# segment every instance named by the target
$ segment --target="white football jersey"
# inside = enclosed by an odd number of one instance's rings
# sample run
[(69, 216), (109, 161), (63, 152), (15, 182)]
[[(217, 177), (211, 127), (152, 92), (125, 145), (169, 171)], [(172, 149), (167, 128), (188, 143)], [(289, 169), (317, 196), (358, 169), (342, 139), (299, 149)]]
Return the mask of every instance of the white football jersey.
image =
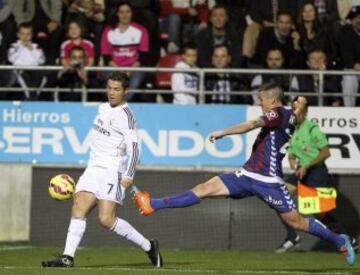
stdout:
[(117, 169), (124, 176), (133, 178), (135, 174), (135, 168), (139, 158), (139, 151), (138, 140), (136, 132), (136, 121), (127, 103), (116, 107), (111, 107), (109, 103), (104, 103), (99, 106), (98, 111), (94, 120), (90, 138), (90, 157), (88, 165), (105, 167), (111, 169)]

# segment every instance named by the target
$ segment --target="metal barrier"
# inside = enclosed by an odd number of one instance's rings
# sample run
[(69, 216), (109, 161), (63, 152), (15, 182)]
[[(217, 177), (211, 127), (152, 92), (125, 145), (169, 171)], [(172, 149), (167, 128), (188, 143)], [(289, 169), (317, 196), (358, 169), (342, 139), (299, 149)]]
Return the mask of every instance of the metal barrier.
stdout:
[[(155, 73), (162, 72), (180, 72), (195, 73), (199, 75), (199, 90), (191, 93), (199, 96), (199, 104), (205, 104), (205, 95), (214, 94), (221, 94), (218, 92), (205, 90), (205, 78), (206, 74), (225, 73), (251, 75), (268, 74), (289, 75), (289, 77), (300, 75), (318, 75), (319, 79), (319, 92), (298, 91), (299, 92), (285, 92), (285, 95), (289, 96), (290, 95), (294, 96), (301, 95), (305, 92), (307, 96), (317, 96), (318, 98), (319, 106), (323, 106), (323, 98), (335, 96), (342, 97), (360, 97), (360, 94), (344, 94), (340, 91), (339, 93), (324, 94), (324, 76), (329, 75), (341, 76), (348, 75), (356, 75), (360, 77), (360, 72), (351, 70), (345, 71), (331, 71), (309, 70), (290, 70), (284, 69), (280, 70), (258, 69), (229, 69), (201, 68), (182, 69), (174, 68), (144, 67), (105, 67), (96, 66), (91, 67), (85, 67), (85, 71), (90, 72), (111, 72), (118, 71)], [(82, 100), (83, 102), (87, 101), (87, 93), (95, 93), (104, 92), (105, 88), (100, 89), (88, 88), (89, 87), (71, 89), (73, 88), (45, 87), (46, 91), (55, 93), (54, 100), (58, 100), (57, 96), (58, 92), (77, 92), (82, 93)], [(43, 71), (58, 71), (62, 69), (62, 66), (16, 66), (0, 65), (0, 71), (14, 71), (18, 70)], [(173, 94), (173, 90), (153, 89), (139, 89), (137, 90), (131, 90), (131, 92), (136, 93)], [(9, 91), (23, 91), (23, 88), (11, 87), (0, 87), (0, 92)], [(232, 95), (253, 95), (252, 91), (246, 90), (248, 91), (232, 91)], [(28, 91), (34, 91), (39, 88), (29, 87)]]

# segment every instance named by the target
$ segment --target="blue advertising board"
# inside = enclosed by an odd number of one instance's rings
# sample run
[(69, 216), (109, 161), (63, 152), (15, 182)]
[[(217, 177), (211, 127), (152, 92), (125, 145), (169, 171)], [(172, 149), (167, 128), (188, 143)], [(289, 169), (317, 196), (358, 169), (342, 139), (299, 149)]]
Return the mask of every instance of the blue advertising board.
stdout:
[[(246, 119), (246, 106), (191, 105), (186, 106), (167, 104), (130, 104), (138, 124), (138, 134), (141, 141), (141, 165), (185, 165), (208, 166), (236, 166), (242, 164), (245, 159), (245, 136), (237, 135), (224, 138), (213, 144), (208, 141), (208, 136), (212, 131), (230, 126)], [(0, 162), (9, 162), (76, 164), (86, 163), (88, 156), (90, 138), (89, 133), (95, 115), (97, 111), (97, 105), (90, 105), (78, 103), (58, 103), (24, 102), (20, 103), (6, 102), (0, 102)]]

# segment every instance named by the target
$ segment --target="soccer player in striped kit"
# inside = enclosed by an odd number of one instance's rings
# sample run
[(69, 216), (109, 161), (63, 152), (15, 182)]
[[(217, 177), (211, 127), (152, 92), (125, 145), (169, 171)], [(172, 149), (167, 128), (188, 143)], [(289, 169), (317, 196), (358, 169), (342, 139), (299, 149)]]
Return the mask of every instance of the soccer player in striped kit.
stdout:
[(210, 143), (225, 136), (245, 133), (255, 129), (262, 128), (253, 145), (251, 156), (240, 170), (232, 173), (228, 173), (213, 177), (204, 183), (199, 184), (192, 189), (181, 193), (158, 199), (150, 198), (149, 193), (133, 188), (135, 202), (143, 215), (149, 215), (156, 211), (167, 208), (179, 208), (188, 207), (200, 203), (201, 199), (227, 197), (240, 199), (246, 197), (255, 196), (262, 200), (277, 212), (285, 223), (296, 230), (303, 231), (315, 236), (332, 242), (338, 251), (344, 253), (348, 264), (353, 265), (355, 261), (355, 254), (349, 240), (348, 236), (335, 234), (319, 221), (313, 218), (304, 218), (298, 212), (283, 180), (282, 165), (282, 160), (285, 155), (289, 140), (295, 129), (297, 119), (304, 110), (307, 100), (303, 97), (299, 97), (295, 104), (295, 110), (283, 108), (283, 92), (280, 86), (270, 83), (259, 88), (258, 98), (264, 114), (257, 119), (244, 122), (223, 130), (215, 131), (209, 135)]
[(162, 260), (157, 240), (148, 240), (126, 221), (116, 216), (117, 207), (122, 204), (125, 197), (125, 189), (132, 185), (139, 157), (138, 140), (136, 133), (136, 121), (126, 101), (126, 95), (128, 90), (129, 78), (126, 73), (112, 73), (107, 80), (107, 92), (108, 102), (99, 105), (98, 112), (94, 120), (90, 136), (90, 158), (86, 169), (80, 178), (76, 186), (76, 190), (64, 252), (62, 256), (52, 260), (42, 262), (42, 267), (72, 267), (74, 263), (74, 255), (85, 232), (86, 226), (86, 218), (95, 206), (98, 206), (98, 216), (100, 224), (107, 229), (136, 244), (147, 253), (154, 267), (162, 267)]

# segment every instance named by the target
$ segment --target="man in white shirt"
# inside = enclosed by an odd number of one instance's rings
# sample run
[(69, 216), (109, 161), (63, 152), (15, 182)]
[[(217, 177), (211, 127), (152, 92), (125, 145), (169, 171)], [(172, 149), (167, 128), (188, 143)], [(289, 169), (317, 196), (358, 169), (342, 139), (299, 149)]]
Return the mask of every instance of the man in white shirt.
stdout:
[[(198, 89), (198, 82), (199, 80), (197, 75), (193, 73), (180, 72), (172, 74), (171, 83), (171, 88), (174, 94), (173, 103), (186, 105), (187, 104), (196, 104), (196, 93)], [(175, 66), (175, 68), (187, 69), (190, 68), (196, 68), (196, 64), (198, 55), (195, 45), (188, 44), (183, 47), (182, 52), (182, 61), (179, 61)]]
[(91, 130), (90, 151), (90, 158), (87, 168), (79, 179), (77, 184), (64, 253), (61, 257), (48, 261), (42, 261), (42, 267), (74, 267), (74, 254), (85, 232), (86, 224), (86, 218), (97, 203), (98, 207), (99, 223), (107, 229), (136, 244), (147, 253), (153, 265), (158, 268), (162, 266), (162, 258), (160, 254), (158, 241), (147, 239), (126, 221), (116, 216), (117, 207), (123, 203), (126, 188), (132, 185), (136, 167), (139, 157), (138, 139), (136, 133), (136, 121), (126, 101), (129, 83), (129, 77), (124, 73), (112, 73), (107, 80), (107, 92), (108, 102), (100, 105)]
[[(38, 46), (38, 45), (32, 42), (33, 32), (33, 28), (31, 24), (27, 23), (21, 23), (18, 28), (18, 32), (17, 34), (18, 38), (17, 42), (12, 44), (8, 51), (8, 59), (11, 64), (17, 66), (36, 66), (41, 65), (45, 63), (45, 57), (43, 51)], [(35, 88), (42, 87), (45, 83), (46, 79), (43, 77), (39, 71), (15, 71), (17, 81), (24, 90), (25, 95), (25, 99), (36, 99), (39, 94), (39, 92), (36, 93), (36, 95), (30, 93), (29, 88)]]

